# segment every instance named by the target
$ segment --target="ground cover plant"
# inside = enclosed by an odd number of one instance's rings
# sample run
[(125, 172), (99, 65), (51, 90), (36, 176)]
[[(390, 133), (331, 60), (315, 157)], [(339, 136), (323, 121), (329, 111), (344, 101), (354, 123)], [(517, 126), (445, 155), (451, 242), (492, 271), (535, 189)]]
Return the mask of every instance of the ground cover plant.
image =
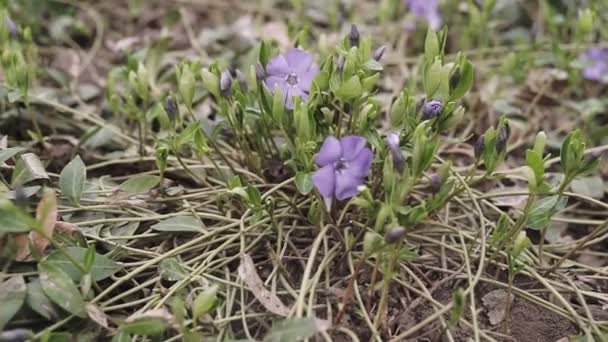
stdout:
[(537, 2), (429, 0), (332, 1), (268, 0), (254, 1), (20, 0), (0, 3), (0, 341), (463, 341), (608, 341), (608, 205), (606, 201), (608, 169), (602, 156), (608, 148), (608, 4), (603, 1), (542, 0)]

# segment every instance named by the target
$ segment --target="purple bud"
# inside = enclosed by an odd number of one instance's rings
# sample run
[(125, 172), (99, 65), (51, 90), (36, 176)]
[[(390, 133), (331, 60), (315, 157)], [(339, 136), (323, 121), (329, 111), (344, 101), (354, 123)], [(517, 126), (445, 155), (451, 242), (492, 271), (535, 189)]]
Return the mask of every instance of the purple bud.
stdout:
[(257, 62), (255, 70), (256, 72), (256, 78), (261, 81), (265, 79), (266, 77), (266, 72), (263, 66), (260, 62)]
[(373, 55), (373, 59), (377, 61), (380, 61), (385, 52), (386, 48), (386, 46), (382, 46), (380, 47), (374, 51)]
[(225, 70), (221, 73), (220, 80), (220, 89), (223, 95), (226, 96), (230, 96), (231, 94), (232, 77), (230, 72), (229, 70)]
[(436, 173), (435, 173), (430, 176), (430, 187), (431, 191), (433, 194), (437, 194), (440, 190), (442, 184), (441, 183), (441, 177)]
[(404, 237), (406, 233), (406, 229), (402, 226), (398, 226), (391, 229), (385, 233), (384, 237), (385, 241), (387, 244), (391, 244), (395, 243), (399, 241)]
[(455, 89), (458, 85), (460, 83), (461, 77), (460, 69), (458, 68), (457, 68), (450, 78), (449, 82), (450, 86), (450, 89)]
[(248, 88), (248, 85), (244, 74), (238, 69), (237, 68), (235, 72), (236, 78), (240, 87), (243, 92), (247, 92)]
[(405, 166), (405, 160), (401, 152), (399, 145), (400, 141), (398, 133), (389, 133), (386, 137), (386, 143), (389, 148), (395, 169), (401, 173)]
[(509, 135), (510, 131), (507, 125), (502, 125), (499, 129), (496, 142), (496, 149), (498, 153), (500, 153), (505, 149)]
[(485, 144), (485, 135), (480, 135), (475, 144), (474, 145), (474, 150), (476, 158), (479, 159), (483, 153), (484, 152)]
[(9, 32), (13, 37), (17, 36), (18, 32), (19, 32), (18, 28), (12, 20), (7, 16), (5, 16), (5, 23)]
[(430, 120), (438, 116), (442, 110), (443, 106), (442, 103), (436, 100), (432, 100), (432, 101), (425, 103), (422, 109), (423, 113), (422, 118), (422, 120)]
[(176, 117), (178, 113), (178, 107), (175, 98), (171, 95), (169, 95), (165, 100), (164, 107), (165, 111), (167, 114), (170, 120), (174, 120)]
[(353, 47), (358, 47), (359, 45), (360, 40), (360, 36), (356, 25), (352, 24), (351, 29), (348, 38), (349, 38), (350, 46)]
[(338, 58), (338, 60), (336, 62), (336, 67), (339, 73), (340, 71), (340, 74), (343, 70), (345, 63), (345, 57), (342, 55), (341, 54)]

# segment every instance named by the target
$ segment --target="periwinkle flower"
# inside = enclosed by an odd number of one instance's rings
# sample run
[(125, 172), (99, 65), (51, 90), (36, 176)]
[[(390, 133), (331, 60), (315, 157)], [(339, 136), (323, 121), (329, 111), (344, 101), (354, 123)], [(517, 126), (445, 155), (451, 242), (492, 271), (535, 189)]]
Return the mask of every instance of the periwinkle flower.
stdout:
[(433, 194), (437, 194), (440, 191), (442, 183), (441, 185), (441, 183), (442, 181), (440, 176), (436, 173), (435, 173), (430, 176), (430, 181), (429, 183), (431, 191)]
[(358, 31), (357, 26), (353, 24), (351, 27), (351, 29), (348, 38), (349, 38), (350, 46), (353, 47), (358, 47), (359, 45), (360, 39), (360, 35)]
[(235, 75), (240, 88), (241, 88), (241, 91), (246, 92), (247, 92), (248, 88), (248, 86), (246, 78), (244, 74), (238, 69), (235, 70)]
[(256, 78), (261, 81), (265, 79), (266, 77), (266, 70), (265, 70), (263, 65), (259, 62), (257, 62), (256, 65), (255, 70), (256, 74)]
[(266, 69), (267, 75), (265, 78), (265, 83), (272, 92), (278, 86), (281, 90), (285, 99), (285, 105), (287, 109), (293, 109), (292, 97), (299, 97), (306, 101), (309, 96), (309, 92), (313, 79), (319, 71), (319, 67), (314, 63), (313, 56), (300, 49), (294, 48), (290, 48), (284, 55), (280, 54), (272, 58), (268, 63)]
[(369, 175), (373, 156), (372, 151), (366, 146), (367, 142), (365, 138), (358, 136), (345, 136), (339, 140), (333, 136), (328, 136), (321, 147), (319, 153), (316, 158), (315, 163), (321, 168), (312, 175), (312, 181), (316, 188), (325, 199), (330, 199), (334, 197), (339, 200), (344, 200), (352, 197), (356, 195), (359, 187), (364, 183), (364, 179)]
[(439, 101), (435, 100), (433, 100), (424, 104), (422, 111), (423, 111), (422, 120), (430, 120), (438, 116), (443, 108), (443, 104)]
[(590, 48), (581, 57), (586, 64), (582, 71), (583, 77), (587, 79), (604, 83), (608, 83), (608, 48)]
[(438, 0), (407, 0), (407, 2), (410, 12), (415, 16), (425, 20), (432, 29), (435, 30), (439, 29), (442, 21), (439, 11), (439, 5)]
[(165, 98), (164, 107), (165, 111), (171, 121), (172, 121), (177, 117), (178, 113), (178, 106), (174, 96), (172, 95), (168, 95), (166, 99)]
[(231, 95), (232, 81), (232, 76), (229, 70), (225, 70), (221, 73), (220, 78), (220, 89), (223, 95), (225, 96), (229, 96)]
[(406, 232), (407, 232), (405, 228), (401, 226), (397, 226), (387, 231), (384, 236), (385, 241), (387, 244), (391, 244), (395, 243), (399, 241), (405, 236)]
[(388, 133), (385, 139), (393, 160), (394, 166), (397, 171), (402, 172), (405, 166), (405, 160), (402, 154), (399, 146), (400, 142), (399, 134), (395, 133)]
[(384, 45), (376, 49), (373, 54), (373, 59), (377, 61), (380, 61), (384, 54), (386, 49), (386, 46)]
[(5, 17), (5, 23), (7, 27), (9, 33), (14, 37), (19, 33), (19, 30), (15, 23), (12, 21), (10, 17), (6, 16)]

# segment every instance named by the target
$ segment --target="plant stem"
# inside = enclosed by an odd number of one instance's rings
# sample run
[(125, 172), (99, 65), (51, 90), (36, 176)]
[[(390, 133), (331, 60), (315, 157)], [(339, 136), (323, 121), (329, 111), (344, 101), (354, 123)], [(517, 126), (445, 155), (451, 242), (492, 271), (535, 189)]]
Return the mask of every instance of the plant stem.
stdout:
[(395, 246), (388, 266), (385, 272), (383, 280), (383, 287), (380, 301), (376, 315), (374, 321), (374, 325), (378, 329), (380, 329), (382, 325), (381, 320), (388, 303), (388, 297), (390, 288), (390, 284), (395, 265), (397, 262), (399, 255), (399, 251), (401, 246), (401, 242), (398, 242)]

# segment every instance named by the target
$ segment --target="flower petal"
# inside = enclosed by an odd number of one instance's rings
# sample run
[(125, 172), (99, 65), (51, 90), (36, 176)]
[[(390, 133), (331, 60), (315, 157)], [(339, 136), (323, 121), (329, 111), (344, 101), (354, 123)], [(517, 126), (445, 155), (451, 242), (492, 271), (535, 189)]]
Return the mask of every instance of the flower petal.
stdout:
[(320, 166), (323, 166), (334, 163), (340, 159), (343, 153), (342, 146), (339, 140), (333, 136), (328, 136), (323, 143), (315, 160), (315, 163)]
[(323, 167), (315, 172), (312, 176), (312, 181), (315, 187), (323, 197), (328, 198), (333, 197), (335, 190), (335, 180), (336, 176), (332, 165), (328, 164)]
[(355, 177), (361, 178), (368, 177), (372, 163), (373, 155), (372, 151), (368, 148), (364, 148), (357, 156), (357, 157), (349, 162), (347, 167), (343, 173), (348, 174)]
[(288, 64), (288, 63), (283, 55), (278, 55), (270, 59), (266, 68), (267, 74), (271, 76), (275, 76), (284, 77), (291, 73), (291, 69)]
[(358, 191), (358, 187), (363, 184), (363, 179), (346, 173), (342, 173), (337, 175), (335, 179), (335, 197), (339, 200), (344, 200), (352, 197), (356, 195)]
[(340, 141), (343, 151), (343, 156), (344, 160), (349, 161), (355, 159), (358, 155), (365, 147), (367, 142), (366, 139), (360, 136), (356, 136), (347, 136), (343, 137)]
[(276, 76), (270, 76), (265, 79), (265, 82), (269, 90), (270, 89), (273, 94), (276, 87), (277, 85), (281, 90), (284, 95), (285, 94), (287, 89), (287, 84), (284, 78)]
[(310, 90), (314, 77), (318, 74), (319, 70), (319, 67), (314, 64), (312, 64), (306, 72), (303, 72), (299, 74), (298, 85), (298, 87), (307, 92)]
[(312, 55), (302, 50), (295, 48), (290, 48), (285, 54), (285, 59), (289, 67), (295, 71), (299, 76), (307, 71), (313, 62), (314, 60)]

